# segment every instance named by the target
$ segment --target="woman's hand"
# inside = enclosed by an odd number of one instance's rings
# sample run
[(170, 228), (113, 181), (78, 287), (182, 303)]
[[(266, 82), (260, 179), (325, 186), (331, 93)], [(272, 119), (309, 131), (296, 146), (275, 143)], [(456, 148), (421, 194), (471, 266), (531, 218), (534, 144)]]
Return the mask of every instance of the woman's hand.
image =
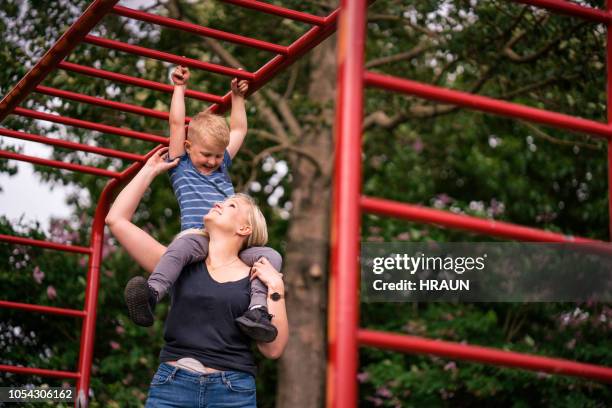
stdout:
[(159, 150), (152, 155), (146, 162), (145, 166), (152, 171), (155, 176), (167, 171), (171, 168), (175, 167), (179, 162), (179, 158), (175, 158), (175, 159), (171, 161), (167, 161), (168, 157), (168, 147), (164, 147)]
[(270, 263), (266, 258), (262, 258), (254, 264), (251, 270), (251, 274), (250, 279), (252, 280), (256, 278), (260, 279), (268, 288), (270, 292), (272, 290), (281, 294), (284, 292), (284, 284), (282, 280), (283, 274), (277, 271)]

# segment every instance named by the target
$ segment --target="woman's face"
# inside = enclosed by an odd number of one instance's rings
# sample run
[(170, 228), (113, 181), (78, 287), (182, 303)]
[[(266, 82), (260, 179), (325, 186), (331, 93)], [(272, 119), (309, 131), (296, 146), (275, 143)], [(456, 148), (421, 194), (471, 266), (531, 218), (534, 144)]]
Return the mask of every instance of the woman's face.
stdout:
[(230, 197), (222, 202), (216, 203), (204, 217), (204, 221), (207, 229), (214, 228), (221, 228), (229, 231), (244, 232), (247, 227), (250, 234), (250, 229), (248, 222), (249, 204), (243, 200), (235, 197)]

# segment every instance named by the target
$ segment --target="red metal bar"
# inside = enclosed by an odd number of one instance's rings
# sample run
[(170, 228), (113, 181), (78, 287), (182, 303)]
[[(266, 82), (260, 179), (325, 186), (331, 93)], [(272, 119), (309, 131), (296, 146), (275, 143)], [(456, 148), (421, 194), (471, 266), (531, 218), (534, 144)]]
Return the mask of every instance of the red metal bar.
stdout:
[[(253, 93), (264, 85), (284, 69), (292, 65), (296, 60), (300, 58), (335, 32), (336, 28), (336, 23), (341, 10), (337, 9), (327, 17), (324, 25), (314, 27), (289, 46), (289, 54), (285, 56), (280, 55), (273, 58), (255, 73), (256, 79), (249, 83), (249, 94)], [(225, 112), (229, 107), (231, 103), (231, 93), (227, 93), (223, 98), (222, 102), (217, 105), (213, 105), (210, 110), (218, 114)]]
[(57, 64), (69, 54), (81, 41), (84, 37), (111, 9), (119, 0), (95, 0), (78, 19), (43, 56), (35, 65), (4, 98), (0, 102), (0, 122), (17, 107), (34, 88), (55, 68)]
[(168, 120), (169, 113), (129, 104), (106, 100), (106, 99), (58, 89), (39, 85), (35, 88), (35, 92), (56, 97), (72, 100), (89, 104), (117, 110), (142, 115), (148, 117), (165, 120)]
[(362, 181), (361, 172), (361, 137), (363, 110), (363, 75), (366, 10), (367, 5), (365, 0), (343, 0), (341, 4), (342, 16), (340, 22), (338, 44), (338, 82), (336, 120), (337, 127), (335, 157), (335, 172), (333, 194), (331, 244), (331, 271), (329, 289), (328, 346), (327, 406), (342, 408), (357, 406), (357, 370), (358, 366), (357, 331), (359, 319), (359, 278), (358, 267), (360, 227), (361, 216), (359, 202)]
[(81, 375), (77, 372), (73, 372), (54, 370), (35, 368), (15, 366), (7, 365), (0, 365), (0, 371), (9, 372), (19, 374), (26, 374), (40, 376), (44, 377), (63, 378), (78, 379)]
[(283, 46), (256, 39), (205, 27), (198, 25), (144, 12), (121, 6), (116, 6), (112, 9), (114, 13), (121, 16), (139, 20), (200, 35), (251, 47), (254, 48), (279, 54), (288, 54), (288, 48)]
[(518, 3), (522, 3), (545, 9), (561, 14), (567, 15), (573, 17), (577, 17), (592, 21), (594, 22), (608, 24), (611, 20), (611, 15), (606, 11), (594, 8), (582, 6), (568, 1), (554, 0), (512, 0)]
[(365, 212), (400, 218), (411, 221), (427, 223), (465, 231), (521, 241), (542, 242), (554, 242), (561, 243), (565, 242), (582, 243), (599, 243), (600, 241), (584, 238), (571, 236), (509, 223), (501, 221), (483, 219), (471, 216), (455, 214), (445, 211), (433, 209), (416, 205), (370, 197), (362, 196), (360, 200), (361, 209)]
[(45, 121), (64, 124), (64, 125), (73, 126), (116, 135), (152, 142), (164, 144), (168, 144), (168, 139), (164, 137), (147, 133), (101, 124), (91, 122), (78, 119), (45, 113), (19, 107), (15, 109), (13, 113), (22, 116)]
[(119, 177), (120, 173), (99, 168), (64, 162), (46, 159), (15, 153), (8, 151), (0, 150), (0, 157), (15, 160), (23, 161), (32, 163), (42, 165), (64, 169), (74, 171), (106, 177)]
[(612, 127), (606, 124), (585, 119), (508, 102), (486, 97), (424, 84), (414, 81), (369, 72), (365, 72), (365, 81), (367, 85), (416, 96), (427, 99), (470, 108), (512, 118), (523, 119), (577, 132), (583, 132), (610, 139), (612, 135)]
[(253, 73), (245, 71), (205, 62), (190, 58), (183, 57), (168, 53), (109, 39), (99, 37), (91, 35), (86, 35), (84, 42), (103, 47), (133, 54), (186, 66), (237, 78), (251, 80), (255, 78)]
[(0, 300), (0, 307), (16, 309), (34, 312), (46, 313), (51, 314), (67, 316), (76, 317), (85, 317), (85, 313), (83, 310), (79, 310), (62, 308), (46, 306), (6, 301)]
[(500, 350), (485, 347), (461, 344), (447, 341), (427, 339), (413, 336), (388, 333), (361, 329), (358, 333), (358, 338), (361, 345), (393, 350), (410, 353), (423, 354), (430, 354), (443, 357), (525, 369), (530, 370), (546, 372), (554, 374), (575, 376), (608, 382), (612, 382), (612, 368), (582, 363), (561, 359), (551, 358)]
[(144, 160), (144, 156), (121, 151), (82, 144), (63, 140), (55, 139), (9, 129), (0, 128), (0, 135), (51, 145), (75, 150), (88, 152), (102, 155), (110, 157), (114, 157), (126, 160), (135, 161), (140, 161)]
[[(168, 93), (173, 93), (173, 86), (139, 78), (133, 77), (126, 75), (67, 62), (62, 62), (58, 64), (58, 68), (77, 73), (118, 82), (163, 92)], [(185, 90), (185, 96), (187, 97), (213, 103), (219, 103), (223, 102), (223, 97), (193, 90)]]
[(259, 1), (251, 0), (222, 0), (224, 2), (259, 11), (269, 14), (271, 14), (314, 25), (322, 25), (326, 23), (325, 18), (302, 12), (300, 12), (290, 9)]
[(92, 250), (88, 247), (84, 247), (71, 245), (61, 244), (53, 242), (37, 240), (29, 238), (0, 234), (0, 242), (7, 242), (19, 245), (40, 247), (42, 248), (62, 251), (75, 253), (90, 254)]

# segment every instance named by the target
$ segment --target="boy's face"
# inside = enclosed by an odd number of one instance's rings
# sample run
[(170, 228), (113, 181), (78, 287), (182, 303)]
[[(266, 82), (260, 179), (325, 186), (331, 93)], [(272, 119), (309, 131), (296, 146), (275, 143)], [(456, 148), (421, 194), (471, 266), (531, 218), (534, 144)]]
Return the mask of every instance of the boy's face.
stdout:
[(225, 149), (209, 143), (208, 144), (206, 139), (201, 141), (197, 140), (195, 141), (185, 141), (185, 149), (197, 170), (204, 174), (210, 174), (219, 168), (222, 165)]

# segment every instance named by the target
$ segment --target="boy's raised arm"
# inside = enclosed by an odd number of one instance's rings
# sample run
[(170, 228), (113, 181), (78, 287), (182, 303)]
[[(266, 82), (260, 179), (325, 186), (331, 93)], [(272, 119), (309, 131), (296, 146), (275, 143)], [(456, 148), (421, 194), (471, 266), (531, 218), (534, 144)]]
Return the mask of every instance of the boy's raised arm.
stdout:
[(169, 146), (169, 157), (173, 159), (183, 155), (185, 151), (184, 143), (186, 138), (185, 129), (185, 93), (186, 85), (190, 75), (188, 67), (177, 66), (172, 74), (172, 80), (174, 84), (174, 91), (172, 97), (169, 116), (170, 135)]
[(232, 159), (233, 159), (241, 147), (247, 132), (247, 119), (245, 105), (245, 96), (248, 90), (248, 83), (245, 79), (240, 81), (236, 78), (234, 78), (231, 83), (232, 97), (232, 104), (230, 120), (230, 141), (227, 149)]

